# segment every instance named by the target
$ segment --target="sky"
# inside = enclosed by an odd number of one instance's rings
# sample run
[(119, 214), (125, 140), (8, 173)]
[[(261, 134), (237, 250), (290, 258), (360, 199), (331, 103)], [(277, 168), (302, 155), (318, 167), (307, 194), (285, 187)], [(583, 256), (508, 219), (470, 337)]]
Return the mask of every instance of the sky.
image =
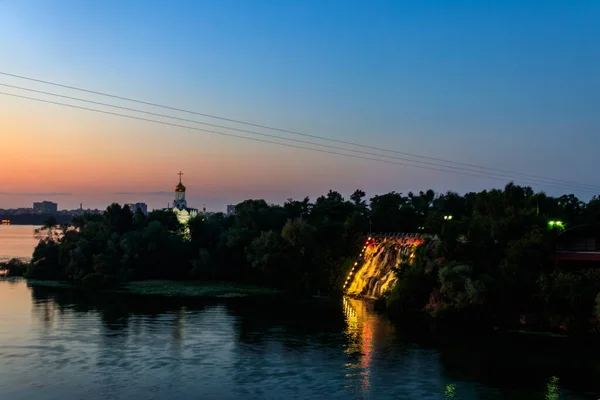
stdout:
[[(464, 192), (504, 186), (510, 179), (556, 195), (571, 191), (585, 199), (600, 191), (600, 111), (600, 1), (534, 1), (425, 1), (241, 0), (195, 1), (106, 0), (101, 2), (26, 0), (0, 0), (0, 71), (236, 120), (406, 153), (563, 180), (571, 183), (551, 182), (512, 173), (500, 179), (472, 175), (448, 173), (448, 164), (421, 158), (430, 169), (411, 167), (398, 158), (379, 163), (381, 151), (359, 146), (353, 157), (294, 148), (207, 132), (203, 129), (275, 141), (280, 139), (175, 120), (0, 86), (0, 92), (20, 95), (195, 127), (190, 129), (0, 95), (0, 208), (31, 206), (32, 201), (49, 200), (59, 202), (59, 208), (103, 208), (112, 202), (145, 202), (154, 209), (171, 203), (178, 172), (183, 170), (189, 206), (217, 211), (248, 198), (263, 198), (271, 202), (317, 196), (333, 189), (347, 195), (359, 188), (370, 194), (427, 190)], [(0, 83), (303, 141), (316, 139), (69, 90), (0, 74)], [(349, 147), (339, 143), (319, 141), (329, 146)], [(382, 153), (387, 156), (407, 158), (399, 153)]]

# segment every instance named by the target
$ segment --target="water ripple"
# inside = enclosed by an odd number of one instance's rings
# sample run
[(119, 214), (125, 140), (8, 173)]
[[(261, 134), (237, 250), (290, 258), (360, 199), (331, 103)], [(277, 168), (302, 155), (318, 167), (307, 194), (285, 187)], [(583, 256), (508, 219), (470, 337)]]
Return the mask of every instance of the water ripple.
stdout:
[[(102, 400), (145, 399), (166, 400), (196, 398), (211, 399), (416, 399), (544, 399), (548, 390), (549, 375), (525, 388), (500, 382), (488, 383), (450, 378), (444, 364), (446, 355), (437, 350), (399, 342), (394, 329), (388, 322), (372, 313), (359, 302), (348, 301), (333, 311), (313, 306), (283, 310), (253, 303), (248, 299), (231, 299), (200, 304), (159, 304), (156, 309), (143, 307), (134, 299), (97, 303), (61, 290), (36, 291), (22, 284), (9, 286), (0, 281), (0, 293), (10, 296), (14, 308), (0, 308), (0, 392), (3, 398), (14, 400), (38, 400), (71, 399)], [(552, 393), (561, 393), (561, 399), (581, 398), (561, 387), (563, 381), (555, 380)], [(587, 389), (597, 390), (592, 382)], [(297, 319), (290, 319), (290, 315), (299, 315)]]

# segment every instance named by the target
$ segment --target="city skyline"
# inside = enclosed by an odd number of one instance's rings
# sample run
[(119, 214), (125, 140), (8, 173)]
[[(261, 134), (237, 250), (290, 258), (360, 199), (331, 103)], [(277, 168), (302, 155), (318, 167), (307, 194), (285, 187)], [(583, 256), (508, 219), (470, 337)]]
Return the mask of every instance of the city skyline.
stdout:
[[(165, 2), (108, 1), (97, 4), (68, 1), (29, 1), (0, 3), (0, 43), (5, 53), (0, 71), (304, 133), (455, 161), (600, 186), (597, 174), (600, 121), (600, 51), (595, 39), (600, 36), (600, 4), (596, 2), (488, 2), (484, 5), (468, 1), (442, 2), (347, 2), (343, 4), (317, 2), (180, 2), (177, 8)], [(10, 134), (0, 139), (4, 155), (0, 160), (0, 209), (48, 199), (73, 209), (81, 204), (100, 209), (111, 203), (146, 202), (150, 208), (161, 208), (171, 201), (178, 170), (184, 170), (190, 206), (218, 210), (252, 197), (280, 203), (289, 198), (317, 197), (331, 189), (347, 195), (360, 188), (369, 194), (426, 190), (465, 192), (503, 186), (510, 181), (461, 175), (260, 143), (0, 95), (0, 129)], [(0, 83), (107, 102), (99, 97), (0, 75)], [(516, 174), (511, 180), (554, 195), (571, 192), (587, 200), (596, 192), (522, 182)], [(58, 100), (3, 86), (1, 92)], [(144, 107), (113, 99), (110, 103), (164, 113), (155, 107)], [(171, 111), (170, 115), (189, 119), (187, 114)], [(193, 118), (210, 123), (220, 123), (211, 118)]]

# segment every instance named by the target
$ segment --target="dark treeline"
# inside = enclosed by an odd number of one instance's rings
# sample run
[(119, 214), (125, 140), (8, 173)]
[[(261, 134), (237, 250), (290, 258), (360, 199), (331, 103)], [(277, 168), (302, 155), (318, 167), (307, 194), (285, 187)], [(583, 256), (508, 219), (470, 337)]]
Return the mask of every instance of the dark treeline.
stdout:
[(217, 215), (192, 217), (185, 228), (179, 223), (174, 213), (167, 211), (153, 211), (146, 216), (141, 213), (133, 213), (127, 208), (114, 203), (101, 215), (88, 215), (73, 218), (72, 223), (58, 225), (51, 219), (39, 230), (40, 242), (35, 250), (26, 276), (44, 279), (71, 279), (97, 284), (110, 284), (125, 280), (160, 279), (215, 279), (258, 284), (302, 293), (327, 293), (339, 290), (349, 266), (356, 255), (363, 236), (369, 230), (369, 210), (364, 200), (365, 192), (357, 191), (347, 201), (338, 193), (332, 191), (312, 203), (307, 199), (300, 201), (289, 200), (283, 205), (269, 205), (263, 200), (247, 200), (237, 205), (235, 216)]
[(403, 195), (395, 192), (374, 196), (367, 205), (364, 192), (357, 190), (347, 199), (333, 190), (315, 200), (288, 200), (284, 205), (272, 205), (262, 200), (247, 200), (237, 205), (234, 217), (221, 214), (194, 217), (185, 229), (171, 212), (153, 211), (147, 217), (114, 203), (101, 215), (75, 217), (69, 225), (50, 220), (39, 231), (41, 239), (27, 268), (26, 276), (45, 279), (71, 279), (99, 285), (108, 285), (127, 280), (172, 279), (226, 280), (264, 285), (294, 292), (320, 294), (339, 292), (368, 232), (421, 232), (439, 234), (436, 246), (422, 246), (414, 259), (398, 266), (398, 285), (381, 300), (392, 315), (425, 314), (441, 320), (461, 318), (488, 322), (497, 326), (512, 326), (516, 324), (547, 324), (569, 330), (588, 329), (600, 307), (595, 305), (600, 289), (600, 270), (557, 267), (548, 260), (558, 229), (548, 227), (548, 220), (559, 220), (566, 228), (600, 220), (600, 199), (595, 197), (586, 204), (572, 195), (553, 197), (511, 184), (502, 189), (461, 195), (451, 192), (439, 195), (431, 191)]
[[(426, 227), (439, 233), (439, 240), (421, 246), (416, 250), (414, 259), (402, 262), (397, 268), (398, 284), (379, 301), (386, 306), (391, 315), (431, 316), (441, 325), (513, 328), (557, 329), (573, 332), (587, 332), (600, 329), (600, 265), (569, 263), (554, 264), (551, 259), (557, 235), (566, 228), (598, 223), (600, 216), (600, 198), (594, 197), (586, 204), (573, 195), (564, 195), (557, 198), (534, 192), (529, 188), (509, 184), (502, 190), (494, 190), (460, 196), (450, 193), (431, 201)], [(443, 215), (452, 215), (452, 220), (444, 219)]]

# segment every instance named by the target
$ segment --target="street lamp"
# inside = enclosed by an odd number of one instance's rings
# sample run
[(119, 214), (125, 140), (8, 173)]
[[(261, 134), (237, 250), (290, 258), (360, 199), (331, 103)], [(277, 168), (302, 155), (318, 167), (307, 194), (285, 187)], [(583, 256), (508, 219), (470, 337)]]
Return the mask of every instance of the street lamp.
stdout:
[(557, 229), (561, 230), (565, 228), (565, 224), (562, 221), (558, 220), (552, 220), (548, 221), (548, 227), (551, 229)]

